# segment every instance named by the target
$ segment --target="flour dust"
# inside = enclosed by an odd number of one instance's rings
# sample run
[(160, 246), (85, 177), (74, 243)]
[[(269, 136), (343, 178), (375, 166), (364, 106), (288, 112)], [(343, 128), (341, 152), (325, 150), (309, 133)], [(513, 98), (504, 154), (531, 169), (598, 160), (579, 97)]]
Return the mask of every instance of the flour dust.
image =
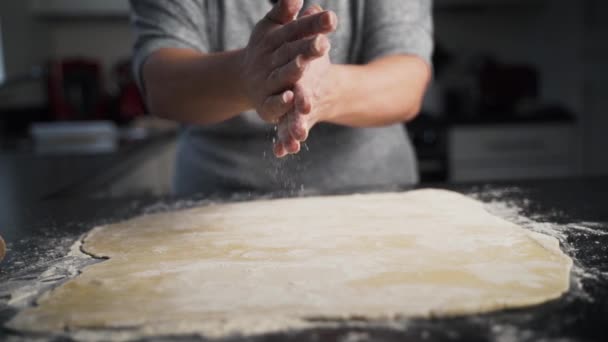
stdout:
[[(571, 273), (571, 288), (569, 295), (589, 301), (594, 300), (585, 290), (583, 284), (585, 280), (598, 281), (604, 278), (608, 278), (608, 274), (599, 270), (583, 266), (581, 262), (577, 257), (579, 249), (571, 242), (573, 238), (596, 238), (608, 236), (608, 231), (601, 228), (608, 226), (608, 223), (592, 222), (570, 222), (561, 224), (546, 221), (546, 216), (536, 214), (526, 215), (526, 210), (533, 204), (523, 196), (516, 196), (520, 200), (505, 200), (509, 194), (517, 193), (522, 190), (514, 187), (497, 190), (486, 190), (467, 194), (483, 202), (487, 211), (506, 220), (532, 231), (554, 237), (560, 242), (560, 248), (574, 261)], [(551, 216), (560, 216), (561, 212), (553, 212)]]
[[(572, 270), (571, 291), (566, 295), (586, 301), (594, 300), (585, 290), (584, 285), (585, 281), (597, 281), (608, 277), (608, 273), (590, 268), (585, 268), (577, 257), (579, 250), (571, 241), (577, 237), (591, 238), (608, 236), (605, 223), (583, 221), (560, 224), (544, 221), (544, 218), (536, 215), (526, 215), (526, 209), (532, 205), (527, 199), (513, 200), (504, 200), (511, 194), (519, 192), (519, 188), (506, 188), (498, 190), (477, 190), (467, 195), (485, 203), (489, 212), (532, 231), (557, 238), (563, 251), (573, 259), (574, 263)], [(80, 239), (72, 247), (68, 255), (58, 255), (64, 252), (66, 244), (72, 244), (74, 239), (68, 237), (46, 242), (58, 246), (28, 264), (16, 264), (24, 269), (9, 279), (5, 279), (0, 286), (0, 303), (19, 309), (32, 305), (39, 296), (66, 281), (77, 276), (84, 267), (100, 261), (82, 253), (80, 249), (82, 243)], [(396, 322), (308, 322), (301, 325), (300, 329), (348, 327), (355, 329), (371, 329), (378, 328), (405, 332), (415, 330), (420, 323), (403, 320)], [(533, 339), (535, 333), (515, 325), (503, 324), (493, 324), (490, 333), (492, 340), (504, 342)], [(79, 340), (93, 340), (106, 339), (129, 340), (140, 336), (129, 331), (83, 331), (65, 333)], [(208, 204), (215, 201), (209, 200), (188, 200), (186, 201), (160, 202), (142, 209), (142, 214), (148, 214), (185, 209)], [(271, 173), (279, 179), (281, 184), (292, 191), (303, 190), (290, 176), (284, 160), (277, 160)], [(362, 341), (373, 340), (367, 332), (347, 334), (345, 341)], [(427, 330), (422, 329), (419, 337), (423, 339), (431, 337), (432, 326)], [(473, 324), (484, 325), (483, 316), (470, 319)], [(231, 200), (241, 200), (252, 199), (245, 196), (232, 198)], [(35, 271), (45, 267), (45, 272), (36, 275)], [(268, 155), (270, 159), (275, 160), (274, 155)]]

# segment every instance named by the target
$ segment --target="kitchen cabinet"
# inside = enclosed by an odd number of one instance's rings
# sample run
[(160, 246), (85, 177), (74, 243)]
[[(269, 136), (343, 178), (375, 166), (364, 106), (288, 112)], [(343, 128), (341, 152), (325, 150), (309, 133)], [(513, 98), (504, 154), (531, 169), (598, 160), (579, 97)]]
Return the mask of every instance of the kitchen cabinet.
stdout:
[(32, 17), (29, 8), (27, 1), (0, 1), (0, 22), (1, 28), (0, 36), (1, 44), (0, 51), (4, 80), (0, 80), (0, 83), (11, 82), (10, 86), (6, 84), (0, 85), (0, 109), (7, 110), (43, 106), (46, 100), (42, 81), (36, 78), (34, 70), (36, 66), (42, 65), (48, 59), (49, 51), (49, 40), (48, 25)]
[(571, 177), (579, 175), (580, 163), (580, 147), (578, 133), (578, 128), (574, 123), (566, 122), (564, 123), (519, 124), (471, 125), (461, 125), (450, 128), (448, 132), (448, 158), (449, 180), (455, 182), (549, 178)]
[(35, 14), (45, 16), (98, 16), (102, 17), (107, 16), (128, 16), (129, 10), (129, 5), (128, 0), (47, 0), (30, 0), (30, 11)]

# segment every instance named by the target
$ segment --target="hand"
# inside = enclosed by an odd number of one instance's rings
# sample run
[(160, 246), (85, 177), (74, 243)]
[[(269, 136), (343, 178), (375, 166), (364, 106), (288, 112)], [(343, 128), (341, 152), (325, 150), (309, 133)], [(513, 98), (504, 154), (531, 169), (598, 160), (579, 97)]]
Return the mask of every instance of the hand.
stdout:
[(277, 123), (279, 119), (294, 108), (296, 83), (303, 77), (310, 63), (316, 58), (324, 56), (329, 48), (323, 34), (334, 31), (336, 26), (335, 14), (328, 12), (321, 12), (298, 19), (296, 18), (302, 7), (302, 0), (280, 0), (267, 15), (256, 26), (248, 45), (245, 49), (242, 70), (245, 82), (245, 92), (251, 103), (263, 120), (270, 123)]
[[(275, 156), (281, 158), (289, 154), (295, 154), (299, 152), (301, 148), (301, 143), (307, 139), (310, 131), (315, 124), (323, 120), (325, 112), (324, 103), (330, 96), (332, 87), (329, 84), (330, 81), (328, 76), (331, 63), (329, 55), (330, 45), (329, 41), (325, 35), (320, 35), (318, 39), (323, 46), (324, 53), (322, 56), (310, 61), (302, 77), (294, 86), (294, 105), (291, 111), (280, 119), (278, 130), (278, 140), (274, 146), (274, 150)], [(303, 13), (302, 17), (315, 15), (323, 12), (322, 7), (315, 5)]]

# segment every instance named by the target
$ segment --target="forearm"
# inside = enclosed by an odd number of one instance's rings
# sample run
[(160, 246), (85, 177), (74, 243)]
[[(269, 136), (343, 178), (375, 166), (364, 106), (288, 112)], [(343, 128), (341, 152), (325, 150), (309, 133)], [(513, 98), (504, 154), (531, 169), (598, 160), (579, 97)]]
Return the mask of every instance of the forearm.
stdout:
[(253, 107), (246, 96), (240, 72), (242, 50), (204, 55), (195, 51), (183, 49), (162, 49), (152, 55), (142, 68), (148, 106), (153, 114), (176, 121), (187, 123), (205, 125), (217, 123), (227, 120)]
[(330, 73), (332, 88), (327, 99), (323, 101), (327, 112), (324, 121), (342, 125), (357, 127), (372, 127), (388, 125), (411, 120), (418, 114), (431, 74), (430, 68), (427, 63), (417, 57), (409, 56), (390, 56), (362, 66), (348, 65), (333, 65)]

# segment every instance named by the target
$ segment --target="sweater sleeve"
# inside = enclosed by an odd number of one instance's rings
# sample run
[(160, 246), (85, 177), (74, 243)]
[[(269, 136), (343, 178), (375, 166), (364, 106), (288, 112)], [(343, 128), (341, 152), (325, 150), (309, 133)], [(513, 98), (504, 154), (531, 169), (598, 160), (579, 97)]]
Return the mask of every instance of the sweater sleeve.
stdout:
[(175, 48), (192, 49), (197, 51), (206, 52), (210, 51), (210, 46), (206, 23), (205, 6), (203, 0), (130, 0), (131, 14), (131, 20), (135, 35), (135, 42), (133, 56), (134, 75), (142, 92), (144, 91), (142, 73), (142, 68), (147, 59), (156, 51), (163, 48)]
[(417, 56), (431, 64), (431, 57), (433, 50), (433, 35), (432, 0), (367, 0), (365, 4), (362, 53), (363, 62), (367, 63), (375, 59), (389, 55), (404, 54)]

